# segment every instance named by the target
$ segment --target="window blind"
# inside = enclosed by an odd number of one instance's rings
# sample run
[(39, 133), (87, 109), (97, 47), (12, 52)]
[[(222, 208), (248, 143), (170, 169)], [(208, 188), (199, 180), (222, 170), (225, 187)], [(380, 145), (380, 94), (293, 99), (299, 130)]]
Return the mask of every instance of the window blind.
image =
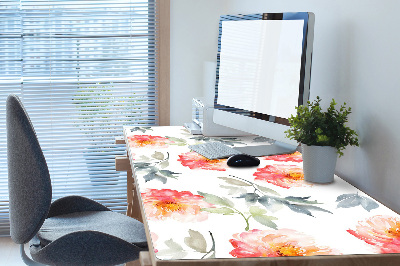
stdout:
[(1, 110), (0, 127), (0, 235), (9, 234), (5, 118), (5, 101), (8, 93), (15, 93), (21, 98), (32, 120), (49, 167), (53, 189), (53, 199), (74, 194), (88, 197), (98, 201), (116, 211), (126, 211), (126, 173), (115, 171), (114, 159), (116, 155), (125, 155), (125, 145), (115, 145), (115, 137), (122, 135), (122, 125), (150, 126), (158, 124), (157, 95), (157, 32), (156, 1), (112, 0), (83, 1), (79, 0), (10, 0), (0, 2), (0, 106)]

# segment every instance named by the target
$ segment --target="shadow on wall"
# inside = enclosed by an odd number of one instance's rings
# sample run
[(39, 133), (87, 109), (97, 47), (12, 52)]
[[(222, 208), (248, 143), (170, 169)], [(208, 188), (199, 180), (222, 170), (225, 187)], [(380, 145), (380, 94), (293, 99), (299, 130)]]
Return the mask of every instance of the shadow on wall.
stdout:
[(390, 134), (392, 130), (388, 129), (389, 124), (385, 121), (382, 121), (370, 113), (371, 114), (363, 114), (360, 118), (360, 122), (357, 131), (359, 135), (360, 147), (348, 147), (344, 152), (345, 156), (338, 160), (337, 173), (340, 176), (345, 178), (354, 185), (390, 208), (396, 211), (400, 211), (398, 199), (388, 198), (388, 190), (393, 186), (397, 186), (398, 180), (398, 175), (394, 175), (393, 173), (399, 163), (397, 158), (394, 155), (396, 150), (399, 150), (398, 143), (394, 140), (399, 137)]

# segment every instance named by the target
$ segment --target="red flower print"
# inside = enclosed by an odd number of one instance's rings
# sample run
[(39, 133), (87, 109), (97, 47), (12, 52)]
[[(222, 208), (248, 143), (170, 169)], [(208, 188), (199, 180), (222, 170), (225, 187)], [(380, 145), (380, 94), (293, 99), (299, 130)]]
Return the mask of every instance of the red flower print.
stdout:
[(129, 136), (128, 139), (130, 147), (137, 148), (146, 146), (155, 147), (166, 147), (171, 143), (175, 143), (167, 138), (159, 136), (143, 135), (132, 135), (134, 136)]
[(300, 152), (296, 151), (295, 153), (291, 154), (285, 154), (281, 155), (269, 156), (264, 157), (265, 160), (269, 160), (285, 162), (302, 162), (303, 160), (302, 155)]
[(196, 152), (190, 152), (179, 155), (179, 156), (178, 162), (179, 160), (183, 166), (187, 166), (191, 169), (201, 169), (210, 170), (225, 171), (227, 167), (226, 160), (227, 159), (217, 159), (211, 160), (201, 155)]
[(400, 218), (383, 215), (377, 215), (370, 218), (363, 222), (359, 222), (357, 226), (355, 231), (350, 229), (346, 231), (376, 248), (377, 252), (382, 253), (400, 253)]
[(179, 191), (167, 189), (148, 189), (147, 192), (141, 194), (147, 219), (154, 220), (163, 220), (170, 218), (180, 221), (185, 222), (197, 221), (197, 222), (206, 220), (208, 216), (207, 212), (200, 211), (203, 208), (209, 208), (215, 206), (204, 201), (203, 200), (203, 196), (195, 195), (188, 191)]
[(322, 247), (316, 246), (312, 237), (290, 229), (268, 230), (261, 230), (256, 229), (238, 234), (234, 234), (232, 239), (229, 240), (234, 249), (229, 253), (234, 257), (240, 258), (247, 257), (270, 257), (293, 256), (333, 255), (340, 253), (327, 247)]
[(285, 188), (298, 187), (306, 185), (304, 182), (304, 176), (302, 168), (298, 166), (290, 165), (268, 165), (263, 168), (258, 168), (257, 171), (252, 175), (256, 177), (255, 180), (260, 180)]

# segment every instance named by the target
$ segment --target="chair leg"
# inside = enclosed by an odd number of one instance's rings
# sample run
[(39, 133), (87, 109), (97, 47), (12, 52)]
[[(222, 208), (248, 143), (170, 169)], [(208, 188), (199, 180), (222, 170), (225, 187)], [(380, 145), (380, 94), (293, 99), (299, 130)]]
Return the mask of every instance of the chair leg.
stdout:
[(45, 264), (42, 264), (34, 261), (26, 255), (24, 247), (24, 244), (21, 244), (20, 247), (20, 253), (23, 261), (26, 265), (35, 266), (45, 266)]

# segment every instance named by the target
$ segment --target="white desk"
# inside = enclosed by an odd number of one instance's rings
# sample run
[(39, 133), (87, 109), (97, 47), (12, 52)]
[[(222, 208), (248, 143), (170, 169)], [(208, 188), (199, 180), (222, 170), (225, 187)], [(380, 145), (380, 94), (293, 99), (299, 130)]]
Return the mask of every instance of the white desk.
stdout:
[[(382, 254), (383, 253), (400, 252), (400, 216), (351, 185), (336, 176), (334, 183), (325, 185), (311, 184), (303, 180), (301, 155), (270, 157), (262, 157), (259, 167), (243, 168), (229, 168), (226, 164), (226, 160), (209, 160), (189, 150), (188, 145), (209, 141), (211, 139), (191, 135), (182, 127), (153, 127), (151, 128), (124, 128), (124, 136), (138, 191), (139, 201), (149, 241), (150, 257), (153, 265), (204, 265), (273, 265), (278, 261), (283, 265), (296, 265), (300, 262), (307, 262), (307, 265), (365, 265), (400, 265), (400, 254)], [(251, 145), (253, 137), (243, 138), (212, 138), (233, 145)]]

